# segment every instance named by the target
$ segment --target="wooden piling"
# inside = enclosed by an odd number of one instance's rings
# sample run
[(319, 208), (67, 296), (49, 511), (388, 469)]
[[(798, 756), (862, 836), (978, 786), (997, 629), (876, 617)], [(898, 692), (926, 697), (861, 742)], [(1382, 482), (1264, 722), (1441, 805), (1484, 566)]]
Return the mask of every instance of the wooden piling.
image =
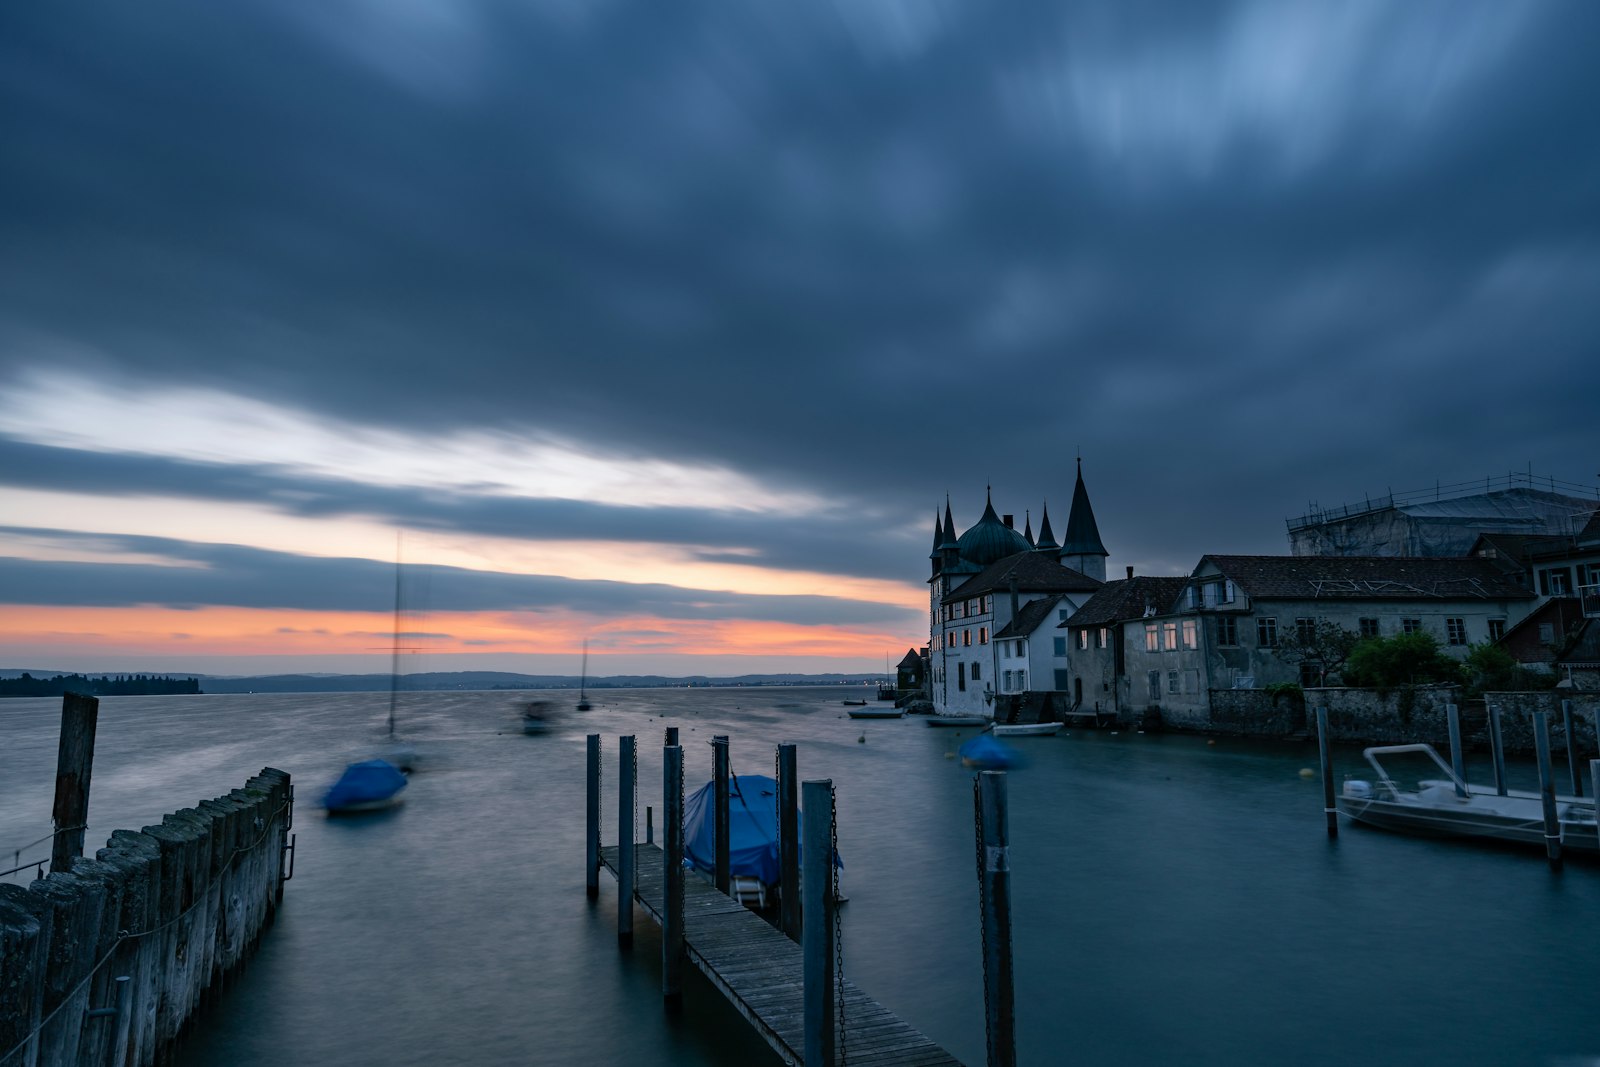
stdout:
[(1331, 759), (1331, 745), (1329, 735), (1327, 707), (1316, 708), (1316, 718), (1318, 735), (1321, 775), (1323, 783), (1324, 807), (1327, 833), (1330, 838), (1336, 837), (1338, 832), (1337, 813)]
[(683, 783), (683, 749), (676, 744), (664, 747), (664, 766), (663, 791), (665, 848), (663, 854), (662, 977), (662, 992), (665, 1000), (675, 1004), (681, 997), (684, 958)]
[(1009, 869), (1009, 841), (1006, 775), (1004, 771), (981, 771), (975, 782), (974, 795), (979, 823), (980, 881), (988, 1067), (1016, 1067)]
[(1497, 795), (1506, 797), (1508, 790), (1505, 768), (1501, 715), (1501, 708), (1497, 705), (1490, 705), (1488, 709), (1489, 723), (1489, 736), (1493, 769), (1494, 783)]
[(675, 726), (670, 726), (665, 728), (664, 735), (664, 745), (670, 747), (679, 745), (679, 728)]
[(618, 784), (618, 905), (617, 926), (619, 947), (630, 948), (633, 940), (633, 904), (635, 880), (635, 842), (636, 736), (627, 735), (620, 738)]
[(729, 738), (725, 735), (713, 736), (714, 763), (714, 883), (718, 891), (725, 894), (729, 892), (731, 880), (729, 806)]
[(800, 941), (802, 926), (800, 879), (797, 759), (797, 747), (792, 743), (779, 744), (777, 751), (777, 793), (779, 841), (779, 876), (780, 929), (793, 940)]
[(1577, 752), (1575, 733), (1573, 726), (1573, 714), (1572, 703), (1570, 699), (1561, 700), (1564, 739), (1573, 796), (1580, 797), (1584, 796), (1583, 784)]
[(1453, 703), (1448, 703), (1446, 709), (1451, 765), (1456, 780), (1454, 784), (1456, 795), (1463, 799), (1467, 798), (1466, 775), (1462, 745), (1459, 708)]
[(1543, 813), (1544, 834), (1550, 866), (1554, 870), (1560, 870), (1562, 865), (1560, 834), (1550, 756), (1547, 715), (1544, 711), (1533, 711), (1533, 728)]
[(1596, 820), (1597, 848), (1600, 848), (1600, 759), (1591, 759), (1589, 763), (1592, 791), (1592, 795), (1597, 799), (1597, 816)]
[(588, 734), (587, 739), (587, 794), (586, 817), (586, 896), (592, 900), (598, 898), (598, 879), (600, 863), (600, 777), (601, 759), (599, 734)]
[(837, 1023), (835, 966), (833, 870), (833, 786), (830, 779), (802, 782), (802, 805), (810, 814), (803, 824), (802, 877), (803, 909), (806, 916), (802, 938), (804, 1005), (804, 1067), (834, 1067)]
[(653, 809), (651, 806), (646, 806), (646, 813), (645, 838), (646, 844), (654, 844)]
[(74, 860), (82, 855), (87, 817), (99, 702), (95, 697), (66, 692), (63, 697), (54, 801), (52, 815), (55, 832), (52, 848), (51, 872), (69, 872)]

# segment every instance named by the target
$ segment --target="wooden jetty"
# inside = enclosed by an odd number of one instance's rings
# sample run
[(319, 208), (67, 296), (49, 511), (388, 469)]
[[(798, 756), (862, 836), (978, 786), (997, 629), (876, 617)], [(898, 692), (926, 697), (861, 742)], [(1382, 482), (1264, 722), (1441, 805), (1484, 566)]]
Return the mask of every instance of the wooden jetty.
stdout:
[[(687, 957), (752, 1025), (787, 1064), (805, 1062), (803, 948), (740, 903), (697, 876), (683, 881), (684, 950)], [(843, 984), (843, 1063), (884, 1067), (933, 1067), (960, 1064), (958, 1060), (845, 980)], [(635, 899), (660, 926), (663, 915), (664, 856), (660, 847), (646, 843), (636, 847)], [(618, 846), (604, 846), (600, 851), (601, 864), (622, 882)]]

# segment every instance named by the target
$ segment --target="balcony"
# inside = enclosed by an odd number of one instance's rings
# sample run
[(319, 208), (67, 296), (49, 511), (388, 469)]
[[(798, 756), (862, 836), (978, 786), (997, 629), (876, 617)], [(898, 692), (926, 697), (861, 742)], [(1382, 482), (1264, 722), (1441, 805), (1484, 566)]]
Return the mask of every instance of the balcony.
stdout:
[(1578, 592), (1582, 613), (1587, 618), (1600, 618), (1600, 583), (1578, 586)]

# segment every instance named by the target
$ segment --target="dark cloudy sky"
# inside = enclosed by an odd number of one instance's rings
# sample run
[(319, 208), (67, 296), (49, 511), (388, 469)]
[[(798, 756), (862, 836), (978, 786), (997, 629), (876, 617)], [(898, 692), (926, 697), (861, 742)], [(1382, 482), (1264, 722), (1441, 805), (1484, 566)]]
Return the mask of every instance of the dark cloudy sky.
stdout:
[(1183, 573), (1205, 552), (1285, 552), (1284, 519), (1321, 504), (1525, 471), (1595, 489), (1600, 359), (1600, 7), (1588, 2), (1014, 3), (872, 0), (782, 4), (428, 0), (92, 2), (0, 8), (0, 666), (343, 669), (373, 653), (391, 606), (396, 529), (439, 666), (568, 667), (583, 634), (615, 669), (872, 668), (925, 640), (926, 556), (946, 493), (963, 528), (980, 513), (988, 483), (999, 510), (1064, 523), (1078, 454), (1115, 572)]

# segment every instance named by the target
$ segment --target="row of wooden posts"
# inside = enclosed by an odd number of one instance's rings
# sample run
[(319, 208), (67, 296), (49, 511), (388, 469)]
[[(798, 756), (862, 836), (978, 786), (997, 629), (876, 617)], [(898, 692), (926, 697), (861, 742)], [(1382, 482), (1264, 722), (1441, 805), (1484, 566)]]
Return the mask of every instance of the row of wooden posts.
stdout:
[[(1552, 762), (1548, 716), (1542, 709), (1531, 711), (1547, 858), (1552, 868), (1558, 870), (1562, 867), (1561, 839)], [(1327, 707), (1317, 707), (1316, 716), (1328, 836), (1337, 837), (1337, 815)], [(1502, 731), (1502, 712), (1498, 705), (1488, 707), (1488, 735), (1495, 795), (1506, 796), (1508, 792)], [(1446, 705), (1451, 767), (1455, 777), (1455, 791), (1462, 799), (1468, 795), (1465, 786), (1467, 779), (1459, 708), (1454, 703)], [(1584, 783), (1574, 741), (1571, 704), (1564, 700), (1562, 723), (1572, 797), (1584, 796)], [(1600, 805), (1600, 759), (1587, 760), (1593, 796)]]
[[(795, 744), (777, 745), (777, 813), (779, 856), (779, 929), (802, 945), (805, 1031), (804, 1063), (809, 1067), (830, 1067), (836, 1062), (838, 946), (836, 921), (834, 790), (832, 779), (798, 781)], [(992, 1067), (1015, 1067), (1010, 920), (1009, 830), (1005, 771), (981, 771), (975, 788), (983, 942), (988, 1064)], [(666, 727), (663, 749), (664, 903), (662, 918), (662, 994), (669, 1003), (680, 999), (685, 958), (683, 904), (684, 855), (683, 754), (676, 727)], [(635, 735), (619, 738), (617, 927), (619, 946), (632, 946), (635, 855)], [(714, 884), (722, 894), (730, 891), (729, 830), (730, 770), (728, 736), (714, 736)], [(601, 841), (600, 810), (601, 734), (587, 735), (586, 893), (591, 900), (598, 897)], [(646, 843), (653, 843), (653, 811), (646, 807)], [(799, 810), (813, 813), (805, 820), (802, 841)]]
[(64, 699), (53, 817), (56, 825), (49, 874), (27, 886), (0, 883), (0, 1063), (4, 1067), (74, 1067), (152, 1064), (166, 1057), (192, 1013), (236, 972), (280, 905), (291, 841), (293, 790), (288, 774), (268, 767), (239, 789), (172, 814), (139, 832), (117, 829), (92, 860), (82, 857), (99, 701), (92, 697), (68, 693)]

